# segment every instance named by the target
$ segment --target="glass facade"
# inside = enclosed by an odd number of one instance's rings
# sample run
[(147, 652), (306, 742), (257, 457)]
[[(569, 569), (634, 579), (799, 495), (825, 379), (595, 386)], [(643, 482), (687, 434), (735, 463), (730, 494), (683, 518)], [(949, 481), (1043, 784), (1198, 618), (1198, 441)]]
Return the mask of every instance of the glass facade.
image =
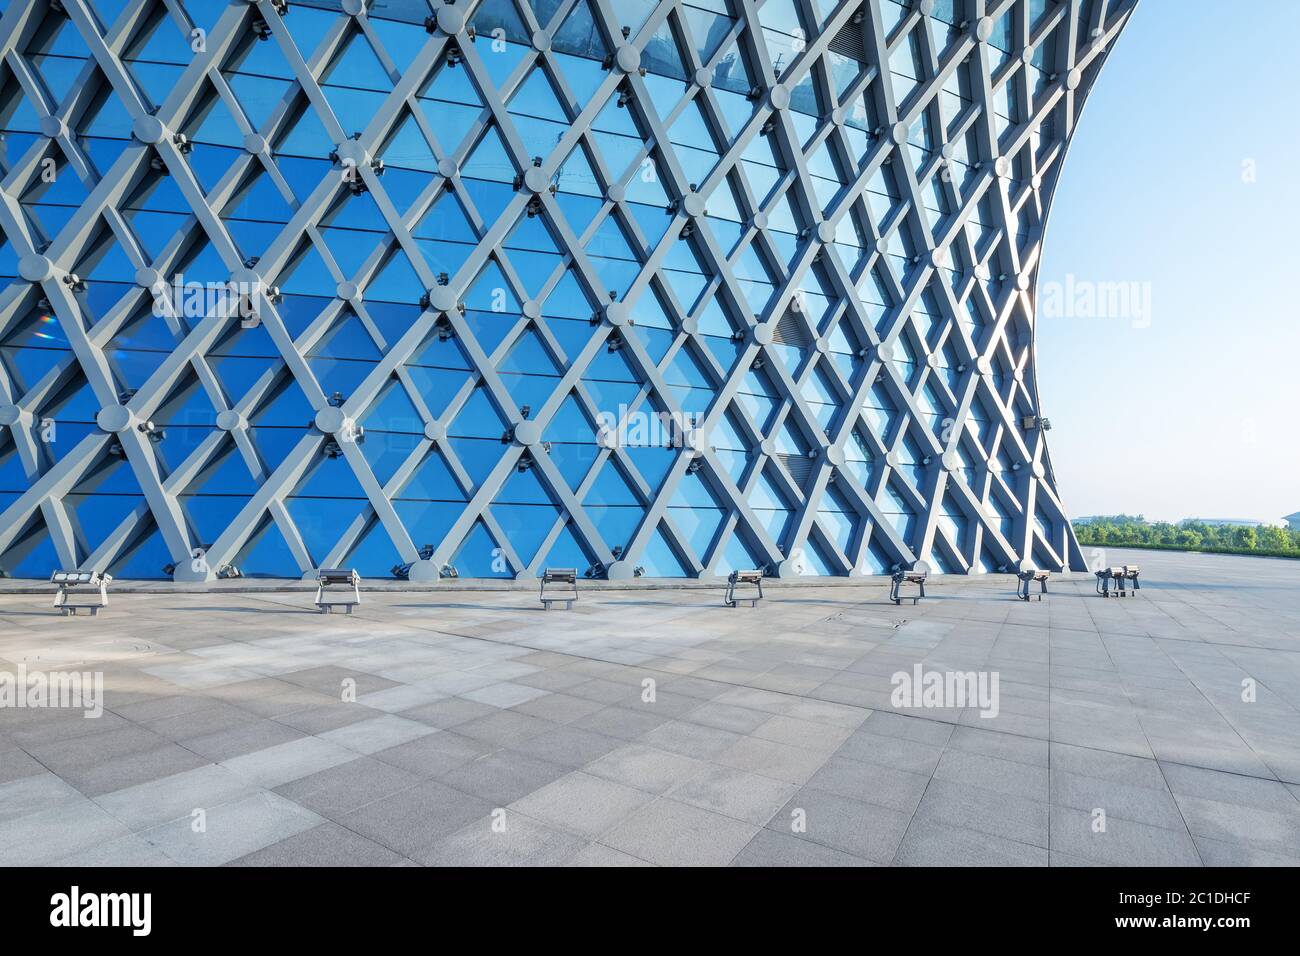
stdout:
[(0, 572), (45, 578), (54, 567), (85, 567), (128, 578), (296, 577), (317, 567), (347, 566), (371, 577), (518, 577), (565, 565), (593, 577), (706, 577), (760, 566), (779, 576), (879, 574), (920, 561), (949, 574), (1083, 565), (1052, 477), (1034, 378), (1032, 297), (1046, 211), (1083, 98), (1133, 3), (1098, 0), (870, 0), (691, 0), (373, 0), (9, 0), (0, 29)]

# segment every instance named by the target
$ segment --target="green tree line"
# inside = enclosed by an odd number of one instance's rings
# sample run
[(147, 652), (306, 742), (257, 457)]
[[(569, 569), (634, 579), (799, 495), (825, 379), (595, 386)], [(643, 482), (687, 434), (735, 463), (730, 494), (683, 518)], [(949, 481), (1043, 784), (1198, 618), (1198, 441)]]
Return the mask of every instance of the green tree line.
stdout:
[(1097, 545), (1143, 547), (1164, 549), (1300, 557), (1300, 530), (1268, 525), (1257, 527), (1217, 524), (1191, 519), (1174, 524), (1167, 522), (1148, 522), (1141, 516), (1120, 515), (1093, 518), (1072, 522), (1080, 545)]

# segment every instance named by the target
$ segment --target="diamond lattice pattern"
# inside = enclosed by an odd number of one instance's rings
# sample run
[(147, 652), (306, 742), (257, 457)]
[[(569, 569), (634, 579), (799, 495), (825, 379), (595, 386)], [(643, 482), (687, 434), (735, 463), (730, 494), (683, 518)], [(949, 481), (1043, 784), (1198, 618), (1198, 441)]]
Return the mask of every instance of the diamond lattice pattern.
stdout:
[(1044, 445), (1033, 362), (1033, 291), (1047, 206), (1083, 99), (1133, 4), (1114, 0), (692, 0), (460, 0), (456, 2), (328, 0), (26, 0), (8, 4), (0, 26), (0, 570), (11, 576), (46, 576), (53, 566), (105, 569), (120, 577), (298, 576), (316, 567), (353, 566), (365, 575), (511, 577), (572, 565), (594, 576), (709, 576), (754, 566), (784, 575), (877, 574), (921, 560), (951, 574), (1082, 565)]

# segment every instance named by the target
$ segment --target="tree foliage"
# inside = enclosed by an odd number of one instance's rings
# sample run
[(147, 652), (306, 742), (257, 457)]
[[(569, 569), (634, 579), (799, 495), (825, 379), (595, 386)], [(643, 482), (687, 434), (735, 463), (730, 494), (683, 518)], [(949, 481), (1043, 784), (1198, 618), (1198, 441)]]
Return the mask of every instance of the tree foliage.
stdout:
[(1198, 520), (1186, 520), (1175, 524), (1167, 522), (1147, 522), (1143, 516), (1118, 515), (1075, 521), (1073, 526), (1081, 546), (1096, 545), (1138, 547), (1300, 557), (1300, 530), (1268, 525), (1257, 527), (1209, 523)]

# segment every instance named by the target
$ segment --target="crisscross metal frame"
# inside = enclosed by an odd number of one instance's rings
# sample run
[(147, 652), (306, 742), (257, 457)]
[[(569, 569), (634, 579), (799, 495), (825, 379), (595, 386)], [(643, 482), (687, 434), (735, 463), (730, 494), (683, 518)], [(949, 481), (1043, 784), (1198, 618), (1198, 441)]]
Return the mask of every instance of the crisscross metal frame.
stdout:
[[(470, 31), (477, 2), (429, 5), (429, 35), (405, 72), (387, 52), (360, 0), (348, 0), (315, 50), (297, 48), (291, 13), (270, 0), (230, 3), (164, 102), (152, 108), (123, 64), (122, 52), (157, 5), (186, 34), (193, 25), (180, 0), (128, 0), (114, 23), (101, 25), (93, 0), (35, 0), (11, 5), (0, 20), (0, 92), (13, 82), (41, 118), (44, 139), (10, 162), (0, 183), (0, 230), (20, 259), (19, 276), (0, 293), (0, 332), (15, 328), (43, 298), (71, 346), (70, 354), (24, 391), (7, 372), (0, 376), (0, 416), (30, 485), (0, 513), (0, 556), (32, 547), (32, 529), (43, 523), (62, 567), (115, 570), (146, 533), (160, 532), (179, 579), (211, 579), (273, 524), (297, 564), (285, 576), (342, 565), (378, 522), (412, 579), (434, 580), (480, 522), (514, 573), (535, 577), (567, 527), (604, 575), (629, 578), (657, 532), (689, 576), (726, 574), (726, 550), (736, 535), (754, 562), (784, 577), (808, 572), (804, 549), (814, 549), (824, 574), (856, 575), (926, 560), (955, 572), (1084, 565), (1055, 485), (1040, 421), (1033, 357), (1033, 290), (1047, 209), (1080, 108), (1106, 53), (1132, 12), (1133, 0), (957, 0), (946, 47), (938, 48), (933, 0), (919, 0), (887, 30), (881, 1), (792, 0), (802, 22), (821, 27), (777, 72), (761, 35), (759, 3), (730, 0), (734, 25), (704, 63), (679, 0), (664, 0), (625, 38), (615, 2), (560, 0), (546, 24), (525, 1), (513, 6), (533, 45), (505, 81), (496, 84)], [(666, 372), (683, 352), (714, 389), (691, 446), (681, 448), (664, 479), (652, 485), (620, 443), (594, 434), (595, 460), (575, 489), (548, 454), (545, 430), (570, 395), (593, 423), (602, 410), (582, 378), (592, 359), (615, 343), (641, 383), (633, 409), (685, 417)], [(245, 288), (280, 357), (244, 395), (228, 399), (206, 356), (232, 319), (212, 316), (187, 328), (166, 279), (201, 234)], [(311, 554), (285, 503), (330, 447), (338, 448), (363, 490), (367, 505), (325, 554)], [(260, 19), (297, 80), (260, 128), (253, 127), (221, 68)], [(321, 75), (359, 31), (393, 84), (364, 130), (345, 131), (321, 87)], [(423, 554), (392, 502), (435, 448), (468, 502), (440, 542)], [(63, 498), (113, 451), (122, 455), (145, 499), (103, 541), (88, 542)], [(358, 445), (338, 437), (366, 416), (396, 379), (425, 425), (404, 462), (382, 483)], [(179, 499), (233, 445), (259, 487), (215, 541), (200, 541)], [(138, 390), (121, 397), (103, 347), (154, 296), (179, 344)], [(244, 135), (244, 151), (210, 191), (201, 186), (176, 135), (208, 90), (214, 90)], [(382, 357), (336, 409), (305, 357), (347, 309), (360, 320)], [(176, 467), (165, 468), (142, 424), (192, 375), (219, 413), (218, 426)], [(257, 171), (269, 177), (294, 213), (254, 266), (247, 265), (219, 213)], [(158, 161), (184, 197), (192, 216), (152, 260), (119, 207)], [(555, 507), (554, 521), (532, 558), (519, 554), (489, 508), (522, 461), (533, 468)], [(345, 274), (320, 233), (321, 220), (351, 188), (359, 178), (389, 232), (354, 274)], [(304, 99), (336, 146), (337, 163), (300, 203), (269, 147), (293, 124)], [(250, 417), (288, 375), (317, 413), (284, 461), (270, 468), (246, 433)], [(444, 145), (415, 98), (453, 52), (484, 106), (461, 143)], [(92, 55), (63, 102), (57, 102), (22, 53), (47, 16), (67, 16)], [(18, 201), (42, 160), (56, 147), (89, 195), (58, 234), (46, 235)], [(447, 191), (454, 192), (478, 243), (446, 284), (421, 253), (414, 228)], [(396, 207), (374, 162), (407, 118), (414, 120), (439, 168), (407, 210)], [(101, 406), (97, 429), (55, 460), (36, 437), (43, 405), (80, 374)], [(66, 280), (91, 247), (115, 242), (135, 270), (136, 290), (96, 319)], [(507, 108), (514, 95), (540, 67), (570, 122), (538, 169)], [(427, 292), (418, 318), (393, 342), (367, 312), (364, 289), (400, 253)], [(598, 89), (580, 102), (550, 44), (576, 6), (585, 5), (609, 55)], [(476, 389), (484, 389), (506, 430), (502, 456), (477, 482), (445, 436)], [(453, 335), (474, 371), (436, 417), (405, 365), (441, 327)], [(276, 289), (308, 244), (337, 283), (328, 306), (294, 339), (278, 311)], [(461, 184), (461, 167), (491, 130), (519, 174), (517, 191), (496, 219), (485, 218)], [(78, 119), (106, 88), (134, 119), (134, 139), (100, 178), (75, 134)], [(498, 268), (523, 313), (490, 353), (479, 343), (459, 304), (488, 266)], [(549, 398), (525, 418), (497, 367), (526, 334), (537, 334), (561, 373)], [(628, 542), (606, 543), (582, 502), (603, 468), (614, 462), (645, 512)], [(501, 247), (524, 216), (540, 217), (563, 257), (539, 294), (531, 295)], [(566, 354), (540, 309), (566, 276), (577, 280), (598, 324), (578, 354)], [(680, 101), (661, 112), (640, 69), (647, 42), (667, 28), (689, 75)], [(636, 278), (612, 303), (587, 246), (610, 216), (641, 262)], [(593, 138), (593, 122), (614, 96), (629, 112), (644, 142), (628, 173), (609, 168)], [(550, 185), (574, 150), (582, 150), (604, 202), (590, 223), (570, 223)], [(685, 476), (699, 474), (724, 517), (700, 554), (670, 508)], [(656, 243), (643, 234), (624, 188), (642, 161), (651, 163), (670, 202), (671, 222)], [(710, 80), (723, 55), (736, 50), (753, 78), (752, 115), (733, 136)], [(704, 181), (691, 183), (668, 132), (686, 110), (698, 109), (719, 157)], [(679, 302), (662, 269), (678, 243), (688, 241), (707, 279), (696, 303)], [(652, 295), (673, 325), (673, 342), (658, 361), (628, 320), (639, 300)], [(711, 194), (731, 189), (746, 219), (737, 248), (727, 251), (704, 219)], [(827, 63), (834, 38), (857, 25), (863, 39), (863, 71), (838, 94)], [(757, 196), (743, 173), (742, 156), (762, 136), (785, 166), (769, 196)], [(700, 319), (717, 302), (735, 327), (738, 356), (728, 368), (699, 340)], [(737, 397), (757, 360), (779, 403), (767, 424), (738, 413)], [(789, 504), (793, 519), (776, 539), (750, 503), (764, 474)], [(725, 420), (738, 430), (750, 460), (737, 481), (709, 439)], [(765, 223), (786, 202), (804, 224), (792, 259), (778, 249)], [(762, 310), (752, 309), (737, 263), (755, 254), (776, 289)], [(847, 139), (848, 105), (866, 96), (879, 122), (860, 156)], [(808, 81), (824, 109), (806, 143), (790, 107), (791, 91)], [(919, 56), (916, 86), (899, 103), (887, 66), (903, 46)], [(809, 159), (825, 149), (842, 181), (829, 205), (815, 193)], [(899, 197), (887, 216), (875, 216), (864, 194), (888, 163)], [(962, 69), (971, 94), (957, 118), (943, 120), (938, 97)], [(853, 513), (847, 547), (818, 518), (833, 495)], [(994, 116), (995, 95), (1009, 85), (1029, 113), (1000, 131)], [(875, 388), (885, 391), (899, 414), (883, 435), (863, 412)], [(880, 504), (887, 489), (919, 518), (905, 536)], [(797, 475), (774, 439), (786, 429), (809, 447)], [(830, 309), (816, 319), (801, 304), (806, 279), (825, 288)], [(892, 304), (875, 320), (858, 289), (881, 280)], [(1027, 64), (1046, 43), (1051, 74), (1031, 97)], [(939, 331), (920, 335), (913, 315), (927, 293), (938, 310)], [(837, 409), (825, 428), (804, 396), (827, 388)], [(1014, 55), (997, 57), (988, 36), (1009, 16)], [(857, 231), (864, 255), (851, 263), (836, 245), (843, 226)], [(777, 329), (806, 345), (790, 365), (773, 343)], [(830, 357), (835, 331), (858, 347), (845, 368)], [(975, 142), (963, 182), (955, 181), (955, 144)], [(948, 426), (937, 432), (922, 395), (938, 395)], [(951, 213), (936, 217), (923, 201), (926, 189), (943, 193)], [(871, 478), (859, 481), (847, 462), (856, 453), (870, 457)], [(902, 277), (882, 262), (901, 246), (910, 268)], [(953, 535), (942, 518), (955, 505), (966, 531)], [(910, 143), (919, 124), (931, 133), (926, 149)], [(981, 407), (993, 417), (982, 434), (974, 420)], [(984, 320), (973, 337), (970, 312)]]

